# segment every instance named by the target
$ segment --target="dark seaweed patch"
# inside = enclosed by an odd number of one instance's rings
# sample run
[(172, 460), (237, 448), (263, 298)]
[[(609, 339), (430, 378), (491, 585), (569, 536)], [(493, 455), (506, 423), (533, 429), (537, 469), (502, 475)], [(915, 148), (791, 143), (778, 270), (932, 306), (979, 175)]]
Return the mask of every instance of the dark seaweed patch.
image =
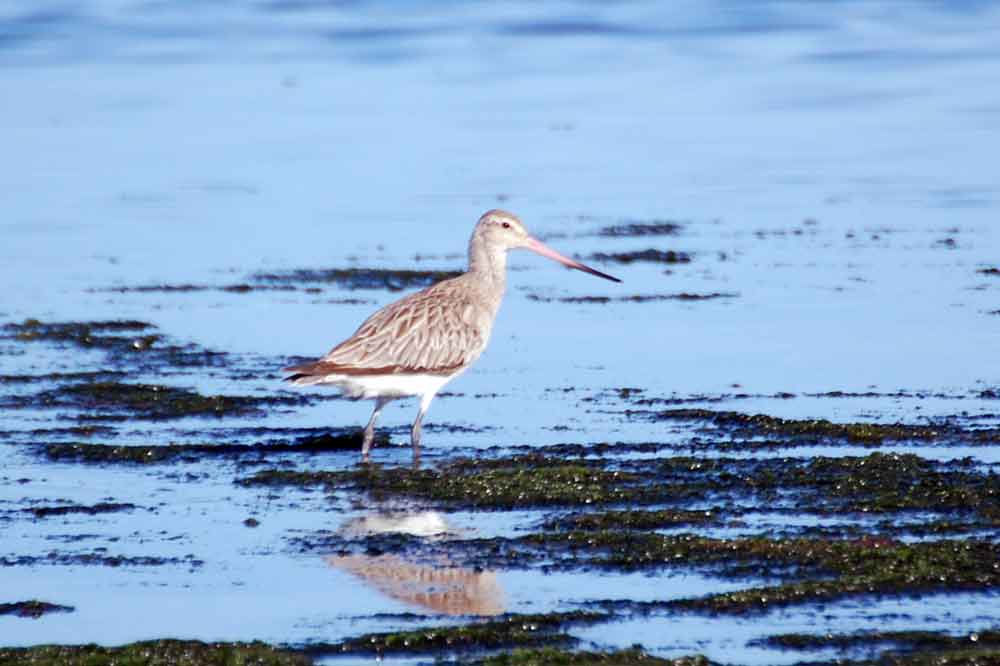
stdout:
[[(935, 462), (912, 455), (874, 453), (863, 457), (770, 458), (764, 459), (675, 457), (636, 461), (611, 461), (592, 457), (573, 459), (573, 455), (587, 456), (587, 450), (551, 446), (540, 452), (504, 458), (457, 458), (434, 469), (415, 470), (374, 466), (346, 471), (320, 471), (264, 470), (237, 482), (244, 485), (317, 485), (366, 491), (376, 498), (407, 497), (449, 506), (471, 506), (485, 510), (555, 506), (604, 506), (616, 503), (632, 507), (698, 501), (733, 505), (748, 501), (765, 502), (772, 511), (784, 509), (817, 514), (893, 514), (901, 511), (946, 513), (967, 518), (966, 528), (994, 526), (1000, 522), (1000, 477), (991, 470), (982, 470), (971, 460)], [(631, 515), (636, 524), (688, 517), (694, 523), (697, 512)], [(578, 517), (573, 520), (602, 520)]]
[[(35, 600), (29, 600), (11, 603), (0, 603), (0, 615), (12, 615), (24, 618), (38, 618), (45, 614), (59, 612), (72, 612), (76, 609), (71, 606), (67, 606)], [(2, 660), (2, 649), (0, 649), (0, 660)]]
[(157, 640), (139, 642), (117, 647), (104, 647), (92, 644), (86, 645), (44, 645), (25, 648), (0, 648), (0, 663), (12, 666), (51, 664), (67, 666), (309, 666), (314, 661), (307, 656), (292, 650), (277, 648), (260, 642), (246, 643), (206, 643), (198, 641)]
[(9, 336), (20, 341), (51, 341), (71, 344), (82, 347), (140, 351), (148, 348), (160, 340), (160, 336), (149, 332), (155, 328), (151, 323), (131, 320), (111, 321), (76, 322), (45, 323), (35, 319), (28, 319), (19, 324), (7, 324), (2, 328)]
[(661, 236), (676, 235), (682, 227), (680, 224), (668, 221), (655, 220), (647, 222), (628, 222), (602, 228), (597, 232), (597, 236), (618, 238), (629, 237)]
[(651, 248), (647, 250), (615, 253), (596, 253), (589, 255), (588, 259), (597, 262), (607, 263), (611, 262), (623, 264), (629, 264), (637, 262), (648, 263), (683, 264), (690, 263), (692, 259), (690, 254), (672, 250), (665, 251)]
[(750, 644), (783, 649), (810, 650), (833, 647), (840, 649), (880, 644), (891, 644), (894, 648), (909, 651), (919, 650), (924, 651), (974, 647), (981, 648), (1000, 648), (1000, 630), (995, 629), (971, 630), (963, 635), (956, 636), (942, 632), (928, 631), (864, 631), (848, 634), (804, 634), (800, 633), (775, 635), (753, 641)]
[(712, 666), (716, 663), (700, 655), (666, 659), (650, 655), (638, 647), (617, 651), (603, 652), (584, 651), (574, 652), (548, 647), (537, 649), (517, 649), (511, 652), (486, 657), (471, 663), (484, 666)]
[(334, 644), (320, 644), (307, 646), (306, 651), (315, 654), (373, 653), (377, 654), (438, 652), (444, 650), (468, 649), (482, 650), (507, 648), (517, 646), (530, 646), (572, 643), (576, 640), (559, 630), (569, 626), (607, 621), (610, 617), (604, 613), (589, 611), (534, 615), (508, 615), (482, 622), (451, 627), (428, 627), (400, 632), (366, 634)]
[[(53, 460), (103, 464), (110, 463), (128, 463), (151, 464), (173, 461), (195, 462), (206, 457), (225, 457), (251, 455), (267, 455), (289, 453), (318, 453), (336, 451), (349, 451), (355, 453), (360, 451), (362, 437), (360, 432), (351, 432), (299, 438), (295, 443), (238, 444), (103, 445), (80, 443), (54, 443), (44, 445), (42, 450), (46, 456)], [(383, 433), (376, 433), (376, 446), (384, 447), (389, 445), (388, 436)]]
[(331, 537), (317, 547), (345, 553), (362, 549), (380, 555), (389, 552), (414, 556), (461, 558), (462, 565), (489, 568), (540, 568), (544, 570), (594, 570), (633, 571), (671, 569), (698, 571), (723, 578), (754, 581), (755, 585), (731, 592), (656, 602), (601, 603), (597, 606), (617, 611), (684, 611), (726, 614), (752, 614), (783, 607), (873, 596), (912, 596), (950, 591), (994, 592), (1000, 584), (1000, 545), (984, 540), (946, 540), (906, 543), (891, 539), (866, 537), (859, 539), (750, 537), (731, 539), (708, 538), (692, 534), (666, 535), (631, 530), (611, 529), (537, 532), (520, 537), (458, 540), (445, 544), (429, 543), (408, 535), (380, 535), (352, 541)]
[(539, 544), (548, 552), (554, 543), (593, 566), (620, 568), (676, 567), (705, 569), (719, 576), (756, 579), (779, 578), (788, 582), (693, 598), (641, 604), (644, 609), (684, 610), (725, 614), (748, 614), (787, 606), (831, 601), (852, 597), (880, 595), (913, 595), (945, 591), (968, 590), (993, 591), (1000, 583), (1000, 545), (980, 540), (945, 540), (909, 544), (885, 539), (834, 540), (826, 539), (774, 539), (759, 537), (740, 539), (713, 539), (690, 535), (669, 536), (620, 532), (571, 532), (560, 534), (535, 534), (522, 540)]
[(37, 518), (42, 518), (72, 514), (98, 515), (96, 514), (119, 512), (137, 508), (136, 505), (129, 503), (118, 503), (103, 502), (92, 505), (78, 505), (44, 506), (27, 508), (22, 510), (32, 514)]
[(66, 566), (84, 565), (90, 566), (125, 567), (138, 567), (178, 565), (188, 566), (193, 569), (202, 566), (204, 562), (192, 555), (181, 557), (135, 556), (109, 555), (102, 552), (82, 553), (62, 553), (53, 551), (41, 556), (24, 555), (0, 556), (0, 567), (51, 565)]
[(85, 381), (90, 382), (108, 381), (126, 377), (127, 373), (119, 371), (102, 371), (98, 372), (51, 373), (40, 375), (0, 375), (0, 383), (13, 384), (25, 384), (32, 383)]
[[(433, 470), (371, 468), (341, 472), (267, 470), (240, 483), (325, 485), (331, 488), (367, 491), (376, 501), (401, 496), (445, 505), (494, 509), (564, 506), (577, 507), (570, 515), (549, 517), (537, 532), (514, 538), (453, 539), (434, 543), (408, 535), (379, 535), (350, 538), (328, 533), (296, 538), (302, 551), (389, 553), (436, 558), (487, 568), (539, 567), (545, 570), (639, 570), (675, 568), (702, 570), (717, 576), (758, 581), (756, 586), (730, 593), (658, 603), (660, 609), (728, 613), (754, 613), (776, 607), (875, 595), (907, 595), (954, 590), (995, 590), (1000, 584), (1000, 547), (989, 540), (901, 542), (896, 535), (995, 528), (1000, 520), (1000, 483), (996, 474), (971, 460), (937, 462), (910, 455), (874, 453), (865, 457), (736, 459), (680, 457), (643, 460), (572, 459), (569, 455), (549, 456), (537, 453), (504, 458), (456, 459)], [(728, 539), (686, 534), (662, 535), (651, 531), (685, 524), (718, 525), (746, 514), (757, 503), (770, 512), (888, 516), (886, 520), (859, 530), (855, 526), (789, 529), (774, 534)], [(695, 502), (706, 508), (635, 508), (649, 503), (688, 506)], [(628, 508), (587, 512), (578, 507), (609, 504)], [(911, 521), (899, 523), (900, 512), (913, 512)]]
[(34, 429), (22, 431), (0, 431), (0, 436), (5, 437), (10, 437), (16, 435), (26, 435), (37, 438), (89, 437), (103, 436), (112, 437), (116, 435), (117, 431), (112, 427), (100, 425), (87, 424), (78, 426), (55, 428), (48, 428)]
[[(264, 470), (248, 478), (237, 480), (241, 485), (322, 485), (352, 488), (367, 491), (377, 498), (385, 496), (405, 496), (449, 504), (491, 509), (508, 509), (522, 507), (585, 504), (604, 504), (625, 499), (630, 491), (624, 487), (631, 475), (615, 471), (597, 470), (582, 464), (567, 464), (557, 461), (545, 461), (544, 467), (522, 464), (516, 459), (493, 462), (463, 460), (449, 463), (444, 470), (415, 470), (374, 466), (341, 472), (302, 472), (282, 470)], [(542, 462), (540, 458), (526, 457), (521, 459)]]
[[(536, 646), (540, 644), (574, 640), (554, 632), (546, 623), (550, 616), (510, 616), (511, 624), (522, 624), (514, 630), (497, 626), (493, 633), (471, 625), (447, 628), (428, 628), (419, 635), (415, 632), (366, 635), (376, 642), (337, 652), (339, 648), (350, 644), (312, 644), (297, 648), (272, 646), (260, 642), (246, 643), (209, 643), (168, 639), (138, 642), (116, 647), (105, 647), (94, 645), (42, 645), (25, 648), (0, 648), (0, 663), (15, 666), (54, 664), (75, 666), (311, 666), (314, 657), (354, 652), (364, 654), (437, 653), (469, 650), (473, 651), (508, 648), (520, 645)], [(441, 663), (499, 666), (713, 666), (713, 662), (702, 656), (681, 657), (667, 660), (649, 655), (638, 648), (609, 652), (570, 651), (547, 646), (531, 648), (522, 647), (471, 660), (467, 657)], [(515, 639), (514, 643), (503, 643), (503, 635)], [(399, 641), (410, 642), (397, 650)]]
[(348, 269), (301, 269), (270, 273), (258, 273), (252, 276), (256, 282), (283, 284), (334, 284), (341, 288), (351, 290), (383, 289), (394, 291), (417, 287), (425, 287), (446, 279), (458, 276), (462, 273), (457, 271), (405, 270), (363, 268), (352, 268)]
[(681, 526), (713, 524), (718, 522), (718, 516), (712, 510), (702, 511), (664, 509), (647, 511), (632, 510), (580, 513), (575, 513), (546, 521), (542, 526), (545, 529), (598, 531), (611, 529), (650, 530)]
[[(306, 294), (319, 294), (323, 292), (323, 288), (315, 287), (300, 287), (290, 284), (254, 284), (243, 283), (226, 285), (184, 284), (172, 285), (168, 284), (154, 285), (124, 286), (89, 290), (98, 293), (119, 293), (123, 294), (132, 293), (146, 294), (150, 293), (179, 294), (212, 292), (236, 294), (243, 294), (261, 292), (302, 292)], [(330, 299), (323, 302), (347, 305), (356, 305), (369, 304), (374, 302), (366, 299), (345, 298), (341, 299)]]
[(249, 293), (255, 291), (297, 291), (296, 287), (292, 285), (253, 285), (245, 284), (223, 285), (183, 284), (170, 285), (170, 284), (127, 286), (113, 287), (89, 290), (96, 293), (190, 293), (214, 291), (228, 293)]
[(6, 335), (0, 336), (24, 342), (47, 342), (59, 345), (69, 345), (80, 348), (101, 350), (109, 354), (113, 361), (135, 365), (140, 357), (142, 363), (183, 367), (219, 366), (225, 364), (226, 354), (203, 349), (193, 345), (178, 345), (167, 342), (163, 336), (155, 331), (156, 327), (148, 322), (130, 320), (81, 322), (45, 322), (35, 319), (28, 319), (21, 323), (5, 324), (2, 329)]
[(264, 407), (306, 405), (310, 399), (305, 395), (268, 396), (260, 397), (253, 396), (205, 395), (186, 389), (162, 385), (136, 384), (109, 381), (66, 385), (30, 396), (8, 397), (6, 405), (23, 408), (66, 408), (102, 412), (99, 416), (129, 413), (133, 418), (152, 419), (168, 419), (195, 416), (262, 415)]
[[(773, 436), (808, 437), (845, 439), (854, 442), (878, 444), (886, 440), (935, 440), (953, 433), (954, 429), (943, 426), (921, 426), (901, 424), (851, 423), (835, 423), (822, 419), (785, 419), (762, 414), (750, 415), (737, 412), (717, 411), (702, 409), (672, 409), (648, 414), (649, 418), (659, 421), (676, 420), (704, 420), (723, 427), (740, 429), (760, 434)], [(629, 414), (643, 414), (633, 411)]]
[(546, 302), (555, 302), (575, 304), (639, 303), (663, 301), (703, 301), (738, 297), (737, 293), (729, 293), (715, 292), (703, 294), (683, 292), (674, 294), (649, 294), (645, 295), (639, 294), (617, 297), (595, 296), (562, 297), (554, 298), (540, 296), (536, 294), (529, 294), (528, 299), (533, 301)]
[[(939, 391), (900, 390), (886, 392), (872, 391), (854, 392), (835, 390), (820, 392), (805, 392), (800, 394), (783, 391), (767, 394), (739, 392), (714, 393), (676, 394), (664, 397), (651, 396), (640, 390), (635, 390), (622, 394), (619, 388), (608, 388), (601, 395), (583, 400), (594, 401), (613, 395), (624, 400), (629, 400), (631, 404), (644, 406), (663, 405), (675, 405), (717, 403), (751, 399), (756, 400), (787, 400), (799, 397), (839, 399), (850, 398), (884, 398), (920, 400), (932, 398), (943, 400), (963, 400), (972, 397), (984, 397), (982, 393), (968, 392), (947, 393)], [(707, 418), (711, 414), (731, 414), (735, 412), (710, 412), (706, 410), (702, 412)]]

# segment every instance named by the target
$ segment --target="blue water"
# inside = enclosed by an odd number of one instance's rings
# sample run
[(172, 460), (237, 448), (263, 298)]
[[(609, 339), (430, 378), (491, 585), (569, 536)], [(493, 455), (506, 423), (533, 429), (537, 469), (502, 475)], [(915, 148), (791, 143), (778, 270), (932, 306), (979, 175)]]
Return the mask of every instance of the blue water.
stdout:
[[(592, 441), (646, 441), (688, 435), (624, 416), (620, 400), (588, 401), (625, 385), (654, 396), (795, 393), (798, 399), (757, 398), (723, 407), (783, 416), (918, 423), (960, 413), (996, 426), (998, 405), (980, 392), (1000, 386), (1000, 279), (976, 271), (997, 265), (1000, 249), (996, 156), (1000, 151), (1000, 3), (830, 2), (529, 3), (243, 2), (48, 2), (9, 0), (0, 9), (0, 201), (0, 321), (142, 319), (173, 338), (235, 353), (253, 373), (239, 378), (211, 369), (135, 379), (236, 394), (277, 392), (277, 369), (291, 356), (321, 355), (395, 294), (385, 292), (115, 293), (107, 287), (158, 284), (234, 284), (259, 271), (336, 267), (461, 268), (472, 223), (489, 207), (509, 208), (560, 251), (580, 255), (654, 248), (692, 253), (690, 265), (599, 265), (625, 281), (621, 286), (566, 271), (535, 256), (514, 255), (507, 297), (486, 355), (429, 411), (427, 457), (497, 445)], [(288, 507), (230, 487), (232, 473), (194, 483), (152, 472), (46, 465), (16, 446), (27, 437), (14, 434), (3, 445), (5, 479), (32, 478), (32, 485), (0, 485), (0, 501), (15, 505), (33, 493), (88, 503), (110, 495), (142, 505), (167, 502), (154, 529), (141, 514), (81, 520), (84, 530), (152, 540), (159, 555), (176, 547), (156, 530), (183, 536), (176, 554), (193, 553), (207, 562), (203, 569), (142, 572), (0, 568), (2, 596), (49, 596), (80, 610), (31, 622), (0, 617), (0, 643), (124, 641), (161, 635), (282, 641), (337, 639), (379, 624), (350, 618), (408, 609), (322, 562), (289, 555), (283, 544), (291, 529), (333, 529), (352, 512), (331, 517), (321, 496)], [(102, 368), (102, 354), (0, 344), (0, 375)], [(280, 427), (355, 426), (368, 420), (367, 404), (326, 402), (253, 420), (252, 425)], [(239, 423), (122, 423), (118, 442), (198, 441)], [(527, 297), (711, 293), (736, 293), (736, 298), (601, 305), (540, 302)], [(627, 221), (673, 220), (683, 225), (677, 237), (606, 239), (597, 230)], [(606, 585), (552, 579), (537, 603), (545, 609), (607, 593)], [(3, 525), (10, 552), (47, 552), (50, 526), (24, 521)], [(697, 649), (722, 662), (759, 659), (739, 641), (714, 642), (711, 635)], [(0, 431), (52, 426), (52, 412), (0, 413)], [(946, 398), (808, 398), (801, 394), (831, 391), (941, 394)], [(138, 618), (154, 602), (171, 610), (112, 632), (104, 619), (124, 610)], [(401, 443), (416, 405), (387, 408), (383, 421)], [(530, 610), (531, 584), (511, 574), (515, 610)], [(624, 646), (660, 629), (615, 628)], [(692, 646), (658, 638), (650, 647), (669, 655)], [(963, 624), (958, 611), (927, 625), (951, 630)], [(435, 422), (482, 429), (464, 433), (434, 432)], [(261, 515), (263, 530), (242, 528), (248, 514)], [(384, 460), (406, 460), (406, 450), (377, 451)], [(368, 302), (352, 305), (326, 303), (346, 296)]]

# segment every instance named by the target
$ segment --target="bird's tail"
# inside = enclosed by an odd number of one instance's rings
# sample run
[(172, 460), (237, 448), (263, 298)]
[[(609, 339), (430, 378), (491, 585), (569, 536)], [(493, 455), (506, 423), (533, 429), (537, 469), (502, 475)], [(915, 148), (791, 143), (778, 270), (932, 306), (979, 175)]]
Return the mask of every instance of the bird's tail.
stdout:
[(283, 368), (282, 372), (291, 374), (283, 378), (284, 380), (298, 386), (307, 386), (322, 383), (329, 373), (319, 371), (319, 362), (314, 361), (295, 365)]

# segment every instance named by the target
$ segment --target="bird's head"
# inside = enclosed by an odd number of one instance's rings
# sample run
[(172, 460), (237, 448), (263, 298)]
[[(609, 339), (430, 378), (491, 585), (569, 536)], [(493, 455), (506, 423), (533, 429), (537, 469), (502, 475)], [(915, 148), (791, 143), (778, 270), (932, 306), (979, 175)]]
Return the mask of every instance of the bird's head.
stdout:
[(602, 278), (616, 282), (621, 282), (616, 278), (596, 270), (582, 263), (564, 256), (530, 235), (525, 226), (517, 216), (504, 210), (494, 209), (483, 214), (477, 223), (473, 235), (473, 241), (481, 243), (485, 247), (505, 252), (512, 249), (524, 248), (554, 260), (570, 268), (583, 271)]

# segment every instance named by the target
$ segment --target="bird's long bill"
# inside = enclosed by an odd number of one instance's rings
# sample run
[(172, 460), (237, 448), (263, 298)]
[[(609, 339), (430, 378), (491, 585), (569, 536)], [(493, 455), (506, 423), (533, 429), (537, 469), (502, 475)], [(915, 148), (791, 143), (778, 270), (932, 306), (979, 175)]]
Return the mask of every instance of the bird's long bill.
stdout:
[(524, 247), (536, 253), (556, 261), (570, 268), (582, 271), (615, 282), (621, 282), (621, 280), (612, 276), (599, 271), (584, 264), (564, 256), (554, 250), (533, 237), (529, 237), (526, 242)]

